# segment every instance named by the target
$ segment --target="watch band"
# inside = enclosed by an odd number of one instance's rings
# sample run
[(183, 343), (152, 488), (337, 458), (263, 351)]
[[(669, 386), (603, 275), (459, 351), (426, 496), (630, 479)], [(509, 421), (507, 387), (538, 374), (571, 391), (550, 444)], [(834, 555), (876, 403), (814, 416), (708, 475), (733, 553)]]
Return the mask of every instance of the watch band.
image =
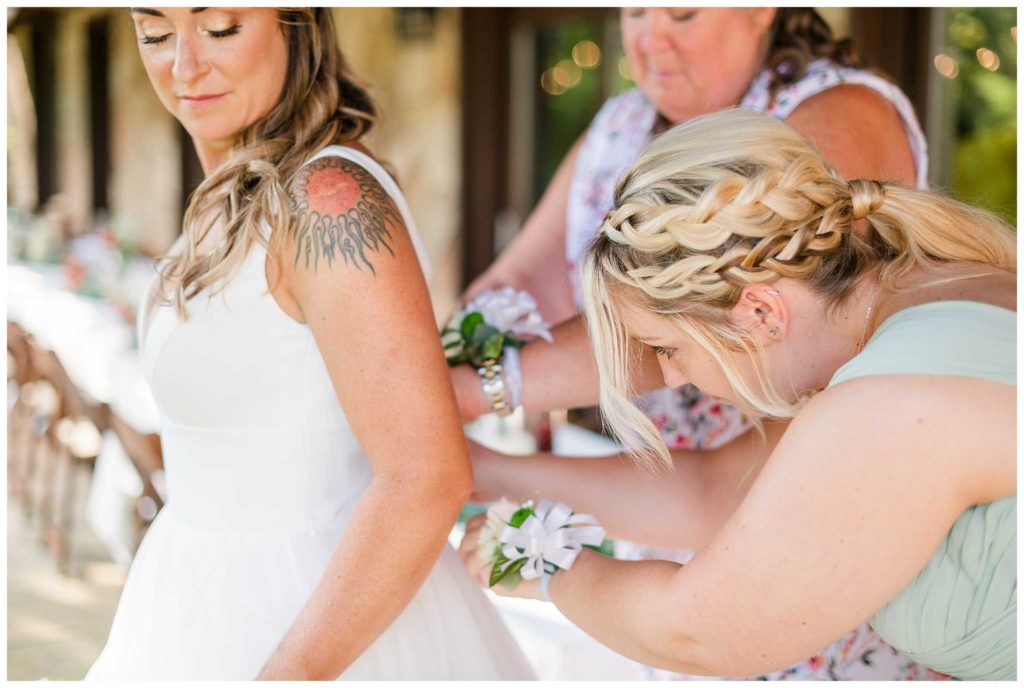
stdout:
[(481, 367), (477, 368), (477, 372), (480, 377), (482, 389), (493, 412), (500, 416), (508, 416), (514, 410), (509, 402), (506, 388), (501, 375), (502, 371), (502, 366), (497, 359), (488, 359), (483, 361)]

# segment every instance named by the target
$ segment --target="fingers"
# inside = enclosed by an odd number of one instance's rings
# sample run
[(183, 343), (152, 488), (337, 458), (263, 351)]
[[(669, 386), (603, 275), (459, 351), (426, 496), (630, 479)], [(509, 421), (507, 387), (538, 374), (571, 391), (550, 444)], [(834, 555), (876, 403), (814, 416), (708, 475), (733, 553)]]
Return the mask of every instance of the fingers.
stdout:
[(486, 522), (485, 514), (480, 514), (466, 521), (465, 534), (459, 548), (459, 554), (467, 571), (472, 578), (485, 587), (488, 587), (490, 572), (488, 563), (482, 560), (478, 554), (479, 538), (480, 532)]

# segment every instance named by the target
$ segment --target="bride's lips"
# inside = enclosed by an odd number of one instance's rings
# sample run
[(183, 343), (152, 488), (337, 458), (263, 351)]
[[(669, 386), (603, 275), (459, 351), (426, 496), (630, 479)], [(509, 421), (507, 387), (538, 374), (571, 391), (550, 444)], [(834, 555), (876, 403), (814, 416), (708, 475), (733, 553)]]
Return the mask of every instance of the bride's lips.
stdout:
[(210, 105), (217, 102), (224, 97), (227, 93), (222, 93), (218, 94), (192, 94), (178, 96), (182, 103), (195, 107), (200, 107)]

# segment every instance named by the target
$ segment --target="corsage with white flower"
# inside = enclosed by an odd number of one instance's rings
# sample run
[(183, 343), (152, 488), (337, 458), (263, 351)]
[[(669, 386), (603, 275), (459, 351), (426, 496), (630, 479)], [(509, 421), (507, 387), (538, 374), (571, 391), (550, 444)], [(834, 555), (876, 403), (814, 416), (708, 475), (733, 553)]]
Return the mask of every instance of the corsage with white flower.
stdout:
[(499, 289), (484, 291), (455, 313), (440, 333), (448, 364), (454, 366), (469, 363), (477, 369), (485, 395), (490, 403), (492, 410), (500, 415), (508, 415), (520, 404), (522, 387), (519, 367), (518, 350), (535, 336), (552, 342), (549, 326), (540, 315), (536, 302), (529, 294), (506, 286)]
[(512, 589), (522, 580), (541, 579), (541, 591), (544, 598), (549, 601), (547, 589), (551, 577), (556, 571), (570, 569), (584, 547), (605, 552), (605, 531), (590, 514), (576, 514), (564, 503), (542, 500), (535, 507), (531, 500), (519, 505), (503, 499), (488, 509), (486, 523), (481, 532), (478, 547), (478, 556), (490, 564), (489, 587), (500, 584)]

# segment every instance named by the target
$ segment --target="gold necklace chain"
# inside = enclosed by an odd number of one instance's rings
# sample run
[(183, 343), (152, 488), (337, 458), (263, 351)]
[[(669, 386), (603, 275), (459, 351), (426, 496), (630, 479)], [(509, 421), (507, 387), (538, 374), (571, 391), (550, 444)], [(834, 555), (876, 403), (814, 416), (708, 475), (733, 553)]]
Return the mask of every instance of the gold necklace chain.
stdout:
[(876, 279), (865, 315), (864, 323), (861, 335), (857, 349), (857, 354), (861, 351), (865, 345), (869, 326), (871, 321), (871, 316), (875, 306), (877, 295), (880, 284), (880, 279)]

